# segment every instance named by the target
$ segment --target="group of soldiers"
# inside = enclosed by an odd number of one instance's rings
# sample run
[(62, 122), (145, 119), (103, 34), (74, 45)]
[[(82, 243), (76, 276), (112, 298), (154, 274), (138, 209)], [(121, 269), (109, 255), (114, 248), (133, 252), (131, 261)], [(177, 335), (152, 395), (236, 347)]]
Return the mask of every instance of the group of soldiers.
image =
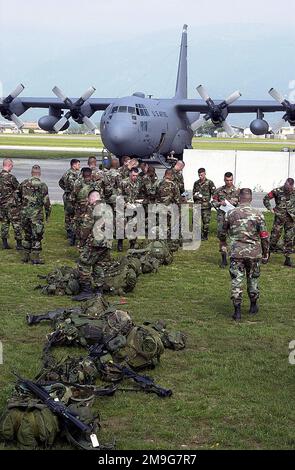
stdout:
[[(83, 294), (93, 293), (92, 276), (99, 269), (102, 262), (109, 259), (112, 240), (104, 238), (97, 240), (93, 230), (95, 223), (104, 217), (103, 201), (115, 211), (117, 197), (122, 195), (125, 206), (141, 202), (146, 212), (149, 204), (179, 205), (186, 201), (186, 196), (182, 171), (185, 164), (179, 160), (172, 169), (167, 169), (162, 180), (158, 179), (154, 167), (127, 156), (123, 158), (121, 166), (117, 158), (110, 159), (100, 168), (95, 156), (88, 158), (88, 166), (80, 169), (80, 160), (71, 159), (70, 167), (58, 182), (64, 193), (65, 228), (70, 245), (77, 245), (79, 252), (78, 266)], [(235, 310), (233, 318), (238, 321), (241, 317), (242, 287), (243, 278), (246, 273), (248, 293), (251, 302), (250, 313), (255, 314), (258, 310), (257, 302), (259, 295), (258, 281), (261, 261), (265, 263), (269, 260), (269, 253), (276, 251), (277, 245), (284, 229), (284, 244), (285, 266), (292, 267), (291, 255), (293, 248), (295, 220), (295, 198), (294, 179), (288, 178), (283, 186), (273, 190), (265, 196), (263, 201), (266, 208), (275, 214), (274, 224), (270, 237), (267, 231), (263, 215), (251, 206), (252, 193), (249, 188), (238, 189), (234, 185), (233, 174), (227, 171), (224, 176), (224, 185), (217, 189), (212, 181), (207, 178), (205, 168), (199, 168), (198, 178), (193, 187), (193, 201), (201, 206), (202, 229), (201, 234), (203, 242), (208, 240), (212, 206), (217, 212), (217, 234), (221, 256), (220, 266), (224, 269), (228, 264), (227, 255), (230, 257), (230, 274), (232, 282), (232, 291), (231, 296)], [(44, 214), (47, 221), (51, 211), (47, 185), (41, 181), (41, 168), (37, 165), (33, 165), (31, 177), (21, 183), (12, 175), (13, 163), (11, 159), (4, 159), (2, 172), (0, 174), (0, 217), (3, 248), (9, 249), (8, 239), (9, 225), (13, 226), (16, 242), (16, 249), (24, 251), (23, 262), (37, 264), (44, 263), (40, 256), (44, 231)], [(123, 238), (116, 237), (118, 251), (123, 251)], [(135, 248), (136, 238), (129, 240), (130, 248)], [(122, 213), (121, 223), (126, 225), (126, 219)], [(273, 198), (276, 204), (273, 209), (270, 202)]]
[(39, 257), (42, 249), (42, 242), (44, 231), (44, 215), (47, 222), (51, 212), (51, 207), (47, 185), (41, 181), (41, 169), (39, 165), (33, 165), (31, 173), (31, 177), (20, 183), (11, 172), (13, 168), (13, 162), (10, 158), (3, 159), (3, 169), (0, 173), (0, 213), (1, 233), (3, 248), (7, 250), (11, 248), (8, 243), (9, 228), (11, 223), (14, 230), (17, 250), (23, 250), (23, 262), (35, 264), (43, 264), (43, 260)]

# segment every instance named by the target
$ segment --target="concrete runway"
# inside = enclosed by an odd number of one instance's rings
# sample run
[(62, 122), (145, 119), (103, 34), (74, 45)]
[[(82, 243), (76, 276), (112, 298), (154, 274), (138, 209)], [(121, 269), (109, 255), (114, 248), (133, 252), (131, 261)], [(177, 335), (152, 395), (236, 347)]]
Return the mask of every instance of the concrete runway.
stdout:
[[(14, 160), (14, 166), (13, 173), (20, 182), (29, 177), (30, 177), (30, 172), (33, 164), (40, 164), (42, 172), (42, 180), (45, 181), (49, 189), (49, 195), (52, 203), (56, 202), (61, 203), (63, 191), (61, 189), (58, 185), (58, 181), (63, 174), (69, 167), (70, 159), (43, 159), (39, 160), (18, 158)], [(265, 193), (254, 193), (253, 202), (253, 206), (261, 210), (265, 210), (262, 200)], [(157, 168), (156, 170), (159, 178), (163, 178), (164, 168)], [(87, 158), (83, 159), (80, 159), (81, 163), (81, 167), (87, 166)]]

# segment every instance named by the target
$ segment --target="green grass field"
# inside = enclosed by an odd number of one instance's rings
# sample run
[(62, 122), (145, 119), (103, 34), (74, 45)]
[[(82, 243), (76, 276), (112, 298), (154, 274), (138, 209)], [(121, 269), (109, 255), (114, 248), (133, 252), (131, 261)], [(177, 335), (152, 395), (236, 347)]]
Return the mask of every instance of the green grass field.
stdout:
[[(150, 373), (158, 383), (173, 390), (173, 397), (165, 399), (142, 393), (118, 393), (115, 397), (98, 399), (97, 404), (102, 420), (101, 442), (107, 442), (115, 436), (118, 449), (295, 449), (294, 416), (295, 367), (288, 363), (288, 343), (295, 338), (294, 317), (295, 290), (294, 286), (295, 270), (282, 267), (282, 255), (274, 255), (269, 264), (262, 267), (260, 313), (253, 319), (247, 314), (248, 301), (245, 297), (242, 322), (238, 325), (230, 319), (232, 308), (229, 296), (229, 273), (218, 267), (219, 258), (214, 214), (210, 239), (195, 252), (178, 252), (172, 265), (160, 268), (159, 274), (142, 275), (133, 293), (128, 295), (128, 309), (135, 321), (164, 319), (171, 329), (179, 329), (188, 334), (187, 348), (181, 352), (165, 351), (160, 366)], [(47, 227), (43, 254), (47, 264), (43, 266), (27, 266), (20, 262), (21, 255), (14, 250), (0, 252), (0, 287), (1, 309), (0, 332), (4, 353), (4, 364), (0, 366), (0, 409), (2, 409), (13, 388), (12, 369), (31, 379), (39, 370), (42, 345), (51, 326), (44, 324), (29, 328), (25, 322), (25, 313), (30, 312), (38, 313), (60, 306), (73, 304), (68, 297), (45, 297), (33, 288), (38, 283), (37, 274), (48, 272), (57, 265), (75, 264), (76, 250), (68, 247), (64, 237), (62, 206), (54, 206), (52, 217)], [(78, 354), (78, 349), (71, 349), (72, 354)], [(271, 225), (271, 215), (266, 219)]]
[[(0, 147), (6, 145), (32, 146), (32, 150), (0, 149), (0, 158), (8, 157), (13, 158), (34, 158), (42, 156), (42, 158), (81, 158), (88, 154), (81, 152), (45, 151), (33, 149), (37, 146), (49, 146), (53, 148), (60, 146), (73, 148), (82, 147), (89, 148), (93, 147), (102, 149), (103, 145), (100, 136), (76, 135), (72, 136), (54, 135), (47, 134), (42, 136), (34, 135), (0, 135)], [(268, 151), (281, 151), (285, 147), (295, 148), (295, 140), (293, 146), (282, 141), (264, 140), (256, 141), (252, 141), (248, 139), (217, 139), (193, 138), (193, 148), (207, 150), (235, 150)]]

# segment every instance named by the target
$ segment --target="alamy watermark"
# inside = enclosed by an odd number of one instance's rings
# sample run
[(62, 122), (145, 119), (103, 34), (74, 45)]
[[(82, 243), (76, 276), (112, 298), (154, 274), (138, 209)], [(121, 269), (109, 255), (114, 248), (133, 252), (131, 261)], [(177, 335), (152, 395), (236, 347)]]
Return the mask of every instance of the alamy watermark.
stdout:
[(198, 204), (151, 204), (143, 205), (142, 203), (126, 204), (122, 196), (118, 196), (114, 207), (105, 203), (101, 203), (96, 206), (94, 210), (94, 216), (96, 220), (93, 231), (94, 237), (96, 241), (119, 239), (138, 240), (147, 238), (149, 240), (177, 240), (181, 239), (183, 250), (194, 251), (200, 247), (201, 241), (201, 206)]
[(0, 342), (0, 365), (4, 364), (3, 363), (3, 344), (1, 340)]
[(295, 340), (291, 340), (289, 344), (289, 348), (290, 352), (288, 358), (289, 362), (291, 365), (295, 365)]

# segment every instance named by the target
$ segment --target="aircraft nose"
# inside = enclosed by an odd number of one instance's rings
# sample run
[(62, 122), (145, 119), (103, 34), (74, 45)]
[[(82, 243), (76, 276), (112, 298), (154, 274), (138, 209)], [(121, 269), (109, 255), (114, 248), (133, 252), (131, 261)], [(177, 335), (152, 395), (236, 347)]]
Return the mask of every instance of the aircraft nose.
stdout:
[(114, 122), (109, 125), (108, 131), (109, 137), (113, 143), (114, 144), (118, 146), (123, 145), (128, 142), (132, 139), (133, 131), (132, 127), (120, 122), (116, 123)]

